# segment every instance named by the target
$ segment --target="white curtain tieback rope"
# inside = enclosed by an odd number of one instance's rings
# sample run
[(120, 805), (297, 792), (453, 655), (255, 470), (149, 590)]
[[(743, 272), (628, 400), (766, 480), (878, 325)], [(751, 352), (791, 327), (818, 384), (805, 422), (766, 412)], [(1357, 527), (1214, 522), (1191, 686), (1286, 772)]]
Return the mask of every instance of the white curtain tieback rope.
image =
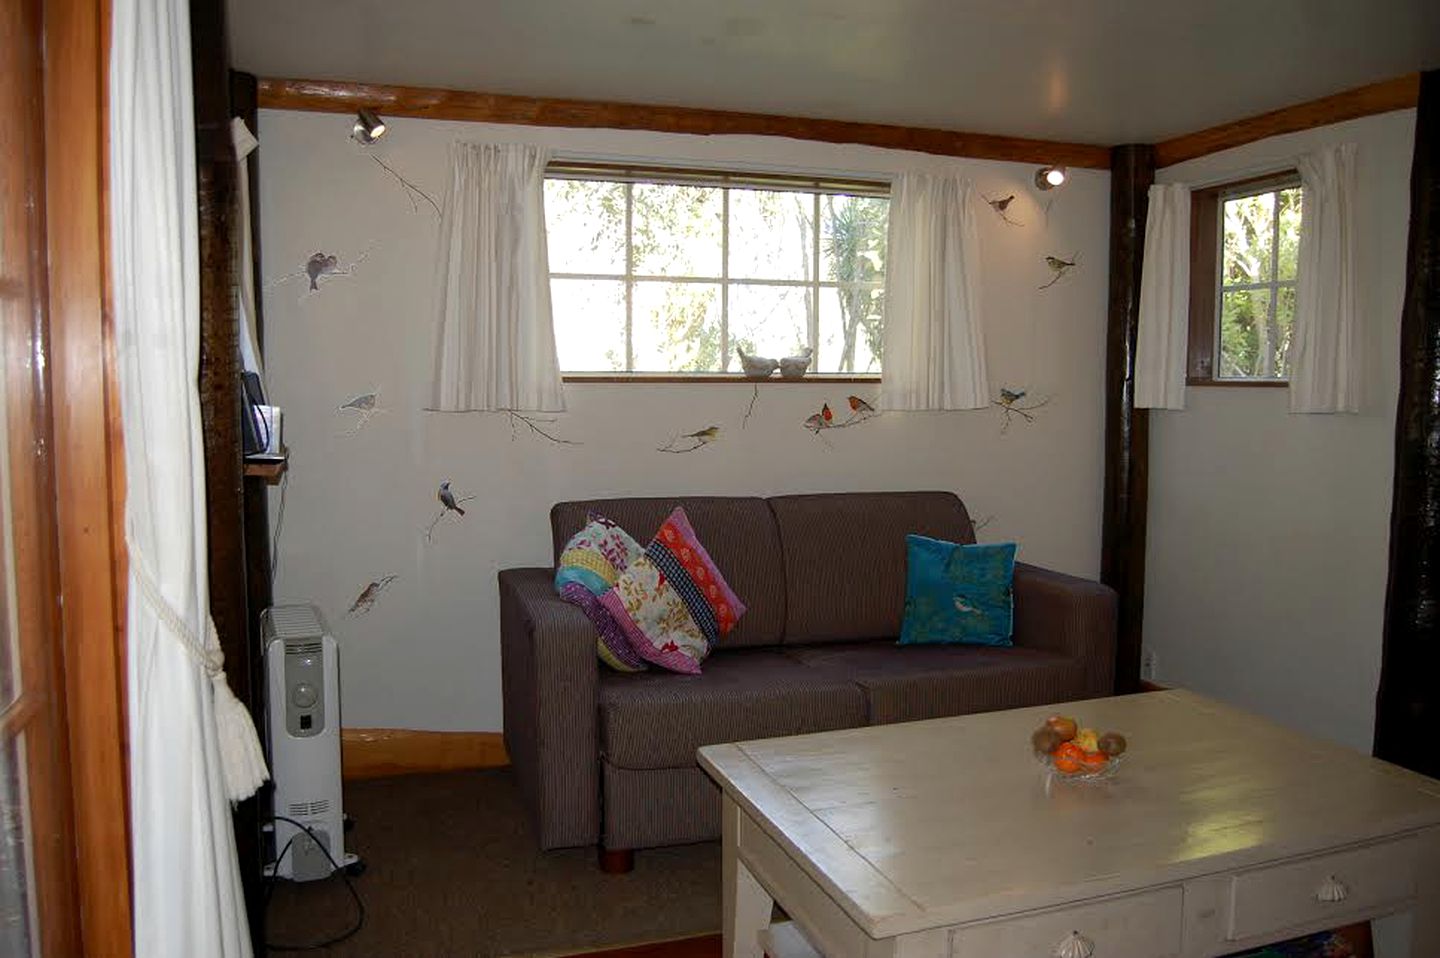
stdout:
[(132, 536), (127, 536), (131, 574), (149, 608), (194, 661), (203, 668), (212, 681), (217, 737), (227, 795), (232, 802), (242, 801), (253, 793), (270, 777), (258, 735), (249, 712), (230, 689), (224, 669), (224, 656), (213, 620), (206, 612), (206, 635), (203, 641), (164, 595), (158, 583), (151, 574), (144, 553), (136, 547)]

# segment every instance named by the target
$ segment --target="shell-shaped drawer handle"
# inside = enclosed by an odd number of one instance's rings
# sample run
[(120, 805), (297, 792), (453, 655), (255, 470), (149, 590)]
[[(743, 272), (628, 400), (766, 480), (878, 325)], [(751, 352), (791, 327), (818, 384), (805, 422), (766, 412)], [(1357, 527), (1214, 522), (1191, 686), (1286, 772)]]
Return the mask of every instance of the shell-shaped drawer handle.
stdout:
[(1343, 882), (1332, 874), (1320, 885), (1316, 892), (1316, 899), (1321, 902), (1328, 903), (1336, 903), (1344, 901), (1348, 896), (1349, 889)]
[(1077, 931), (1072, 931), (1072, 933), (1059, 943), (1053, 953), (1054, 958), (1091, 958), (1094, 954), (1094, 943)]

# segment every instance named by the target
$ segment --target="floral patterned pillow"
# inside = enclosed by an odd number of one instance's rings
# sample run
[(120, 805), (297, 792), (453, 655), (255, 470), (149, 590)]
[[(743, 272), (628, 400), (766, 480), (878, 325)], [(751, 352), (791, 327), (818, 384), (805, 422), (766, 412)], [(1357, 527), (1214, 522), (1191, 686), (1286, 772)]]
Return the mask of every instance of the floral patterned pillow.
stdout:
[(568, 541), (561, 554), (555, 578), (555, 588), (562, 598), (580, 607), (598, 630), (597, 652), (601, 660), (617, 671), (632, 672), (644, 670), (647, 663), (630, 649), (628, 640), (611, 615), (600, 602), (600, 596), (612, 588), (629, 565), (643, 554), (642, 548), (628, 533), (612, 521), (595, 513), (590, 513), (585, 527)]
[(676, 507), (639, 558), (632, 561), (613, 587), (599, 599), (626, 637), (633, 653), (642, 659), (678, 673), (699, 674), (701, 664), (722, 636), (728, 634), (745, 610), (694, 533), (683, 508)]

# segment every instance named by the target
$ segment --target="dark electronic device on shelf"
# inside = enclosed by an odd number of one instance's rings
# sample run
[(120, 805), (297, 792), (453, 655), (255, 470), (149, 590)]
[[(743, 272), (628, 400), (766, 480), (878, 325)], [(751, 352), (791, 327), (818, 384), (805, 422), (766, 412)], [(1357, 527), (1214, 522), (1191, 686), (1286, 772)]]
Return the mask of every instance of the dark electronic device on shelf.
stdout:
[(266, 404), (263, 389), (258, 374), (247, 371), (242, 374), (242, 446), (244, 459), (254, 462), (271, 462), (282, 461), (286, 458), (283, 447), (281, 433), (281, 413), (279, 407)]

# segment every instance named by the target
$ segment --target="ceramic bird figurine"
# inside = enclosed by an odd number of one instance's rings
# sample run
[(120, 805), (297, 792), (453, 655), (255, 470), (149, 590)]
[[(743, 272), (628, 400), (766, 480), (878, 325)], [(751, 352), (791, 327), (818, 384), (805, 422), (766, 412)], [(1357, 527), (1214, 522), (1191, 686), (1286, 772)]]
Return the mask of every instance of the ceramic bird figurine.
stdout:
[(779, 361), (780, 376), (785, 379), (801, 379), (810, 366), (813, 355), (813, 348), (807, 346), (798, 354), (784, 358)]
[(450, 480), (445, 480), (440, 484), (437, 495), (438, 499), (446, 511), (452, 511), (463, 517), (466, 514), (464, 508), (459, 505), (451, 488), (451, 484)]
[(769, 378), (776, 369), (780, 368), (780, 360), (750, 355), (737, 346), (737, 353), (743, 373), (746, 377), (760, 379)]

